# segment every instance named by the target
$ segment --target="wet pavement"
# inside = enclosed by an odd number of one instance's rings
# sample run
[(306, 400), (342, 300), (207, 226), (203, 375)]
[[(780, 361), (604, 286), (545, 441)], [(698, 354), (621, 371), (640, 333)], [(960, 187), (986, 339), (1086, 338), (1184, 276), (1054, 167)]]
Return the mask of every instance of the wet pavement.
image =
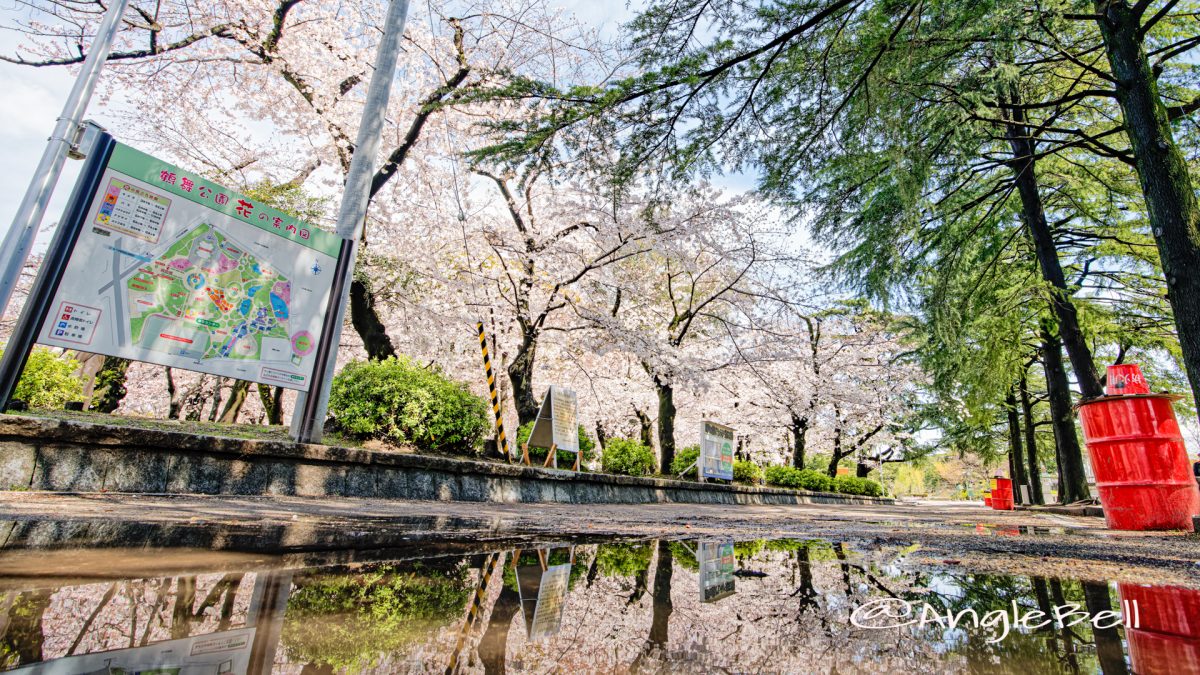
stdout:
[(16, 494), (0, 495), (0, 668), (23, 673), (130, 673), (190, 675), (230, 673), (775, 672), (802, 673), (1200, 673), (1200, 540), (1179, 534), (1107, 532), (1096, 519), (991, 512), (971, 506), (927, 504), (880, 508), (636, 506), (505, 505)]

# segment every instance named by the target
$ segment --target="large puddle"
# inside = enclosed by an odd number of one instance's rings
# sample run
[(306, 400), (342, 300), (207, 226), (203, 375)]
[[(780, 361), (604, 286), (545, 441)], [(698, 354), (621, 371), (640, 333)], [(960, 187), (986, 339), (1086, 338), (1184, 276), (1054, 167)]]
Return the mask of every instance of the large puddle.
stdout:
[[(313, 567), (199, 552), (174, 558), (148, 550), (126, 549), (93, 556), (78, 551), (40, 552), (48, 573), (0, 576), (0, 666), (12, 672), (70, 674), (214, 675), (232, 673), (772, 672), (887, 673), (1200, 673), (1200, 590), (1031, 577), (974, 575), (953, 568), (920, 569), (906, 561), (912, 549), (794, 540), (658, 540), (500, 548), (490, 545), (468, 553), (416, 544), (393, 559)], [(168, 577), (152, 572), (157, 562), (168, 566)], [(54, 569), (73, 566), (75, 577)]]

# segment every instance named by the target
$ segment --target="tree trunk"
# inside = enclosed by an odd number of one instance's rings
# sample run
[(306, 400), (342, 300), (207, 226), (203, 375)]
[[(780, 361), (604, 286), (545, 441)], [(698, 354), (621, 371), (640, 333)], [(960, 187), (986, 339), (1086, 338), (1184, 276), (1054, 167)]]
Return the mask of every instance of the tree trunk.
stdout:
[(1158, 92), (1156, 79), (1142, 44), (1141, 17), (1125, 0), (1095, 0), (1096, 11), (1105, 18), (1098, 21), (1112, 73), (1116, 79), (1116, 93), (1148, 212), (1148, 218), (1161, 260), (1182, 354), (1195, 400), (1200, 401), (1200, 273), (1200, 212), (1185, 157), (1174, 141), (1167, 111)]
[(169, 400), (167, 418), (170, 419), (179, 419), (182, 412), (182, 399), (181, 399), (173, 378), (173, 370), (169, 367), (165, 367), (166, 385)]
[(1059, 332), (1066, 348), (1084, 400), (1103, 395), (1103, 388), (1089, 347), (1080, 326), (1077, 312), (1062, 269), (1053, 235), (1047, 221), (1035, 171), (1034, 157), (1036, 148), (1024, 119), (1024, 110), (1015, 106), (1008, 111), (1013, 121), (1005, 126), (1013, 156), (1009, 166), (1015, 175), (1015, 180), (1022, 204), (1021, 218), (1029, 234), (1043, 279), (1052, 286), (1051, 307), (1059, 326)]
[(130, 360), (109, 356), (105, 356), (100, 370), (96, 375), (91, 408), (96, 411), (110, 414), (116, 411), (127, 392), (125, 386), (127, 371), (130, 364)]
[(1078, 440), (1072, 407), (1069, 383), (1062, 358), (1061, 343), (1047, 328), (1042, 327), (1043, 354), (1049, 398), (1052, 425), (1056, 441), (1060, 475), (1059, 496), (1060, 503), (1069, 503), (1089, 499), (1090, 495), (1083, 466), (1084, 457)]
[(673, 605), (671, 595), (671, 586), (673, 571), (673, 556), (668, 542), (660, 538), (657, 542), (657, 558), (652, 595), (653, 601), (652, 621), (649, 637), (649, 643), (657, 647), (662, 648), (666, 646), (668, 639), (670, 617), (673, 611)]
[(795, 469), (805, 469), (806, 455), (806, 436), (809, 425), (809, 420), (807, 416), (800, 417), (794, 414), (791, 417), (791, 430), (793, 438), (793, 451), (792, 464)]
[(226, 378), (222, 377), (218, 377), (213, 389), (213, 399), (207, 419), (207, 421), (214, 422), (216, 421), (223, 397), (222, 391)]
[(257, 385), (260, 400), (266, 413), (266, 423), (269, 425), (282, 425), (283, 409), (283, 387), (278, 387), (272, 388), (267, 385), (261, 383)]
[(843, 456), (842, 451), (842, 431), (840, 419), (840, 411), (836, 415), (837, 420), (834, 431), (833, 446), (833, 455), (827, 469), (827, 474), (832, 478), (836, 478), (837, 474), (838, 466)]
[(1023, 503), (1020, 486), (1028, 485), (1022, 453), (1022, 442), (1020, 425), (1015, 394), (1010, 390), (1006, 398), (1005, 404), (1009, 429), (1010, 445), (1010, 476), (1014, 482), (1014, 495), (1015, 503)]
[(659, 472), (668, 472), (675, 457), (675, 441), (674, 432), (676, 409), (673, 398), (673, 386), (656, 378), (656, 388), (658, 396), (659, 452)]
[(522, 343), (513, 360), (507, 367), (506, 371), (513, 389), (513, 395), (518, 416), (519, 426), (536, 420), (539, 409), (539, 404), (533, 389), (533, 381), (534, 367), (538, 343), (536, 336), (528, 335), (522, 338)]
[(1042, 483), (1040, 465), (1037, 452), (1036, 431), (1034, 424), (1033, 405), (1029, 394), (1027, 380), (1023, 373), (1019, 385), (1022, 412), (1024, 421), (1024, 431), (1031, 498), (1033, 503), (1039, 505), (1045, 504)]
[[(1092, 630), (1097, 658), (1103, 675), (1126, 675), (1127, 670), (1121, 637), (1117, 629), (1111, 626), (1102, 628), (1094, 624)], [(1106, 582), (1086, 582), (1082, 582), (1086, 608), (1092, 617), (1096, 617), (1102, 612), (1110, 612), (1112, 608), (1110, 590)]]
[(383, 360), (397, 355), (394, 345), (388, 335), (375, 307), (376, 300), (373, 290), (356, 275), (351, 284), (350, 295), (350, 311), (352, 324), (362, 339), (364, 348), (370, 360)]
[(652, 449), (654, 448), (653, 435), (653, 422), (647, 413), (638, 408), (634, 407), (634, 411), (639, 423), (639, 428), (640, 440), (643, 445)]
[(217, 421), (224, 423), (232, 424), (236, 423), (238, 416), (247, 398), (249, 390), (250, 382), (245, 380), (236, 380), (232, 386), (230, 396)]
[(517, 591), (504, 584), (492, 608), (486, 628), (478, 644), (477, 651), (486, 675), (503, 675), (506, 671), (506, 660), (508, 635), (513, 619), (520, 608), (520, 599)]

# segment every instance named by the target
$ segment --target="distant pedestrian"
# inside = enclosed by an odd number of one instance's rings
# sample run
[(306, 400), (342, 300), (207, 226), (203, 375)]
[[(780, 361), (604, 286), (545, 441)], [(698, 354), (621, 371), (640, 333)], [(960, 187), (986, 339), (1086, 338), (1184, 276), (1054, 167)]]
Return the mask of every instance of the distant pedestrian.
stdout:
[(1193, 465), (1193, 471), (1194, 475), (1199, 487), (1200, 485), (1200, 453), (1196, 457), (1196, 461)]

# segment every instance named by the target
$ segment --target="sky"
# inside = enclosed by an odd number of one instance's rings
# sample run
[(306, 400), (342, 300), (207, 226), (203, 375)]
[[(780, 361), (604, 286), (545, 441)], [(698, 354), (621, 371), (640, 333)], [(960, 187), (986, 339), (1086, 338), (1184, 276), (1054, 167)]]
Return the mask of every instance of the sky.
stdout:
[[(24, 67), (0, 62), (0, 92), (4, 92), (0, 108), (0, 153), (7, 178), (7, 188), (0, 192), (0, 228), (7, 232), (64, 104), (74, 81), (73, 75), (65, 69)], [(59, 219), (82, 162), (68, 159), (43, 225), (53, 224)], [(0, 32), (0, 54), (12, 54), (18, 42), (18, 35), (8, 29)], [(15, 11), (10, 0), (0, 0), (0, 15)], [(42, 232), (38, 239), (45, 242), (47, 232)]]

